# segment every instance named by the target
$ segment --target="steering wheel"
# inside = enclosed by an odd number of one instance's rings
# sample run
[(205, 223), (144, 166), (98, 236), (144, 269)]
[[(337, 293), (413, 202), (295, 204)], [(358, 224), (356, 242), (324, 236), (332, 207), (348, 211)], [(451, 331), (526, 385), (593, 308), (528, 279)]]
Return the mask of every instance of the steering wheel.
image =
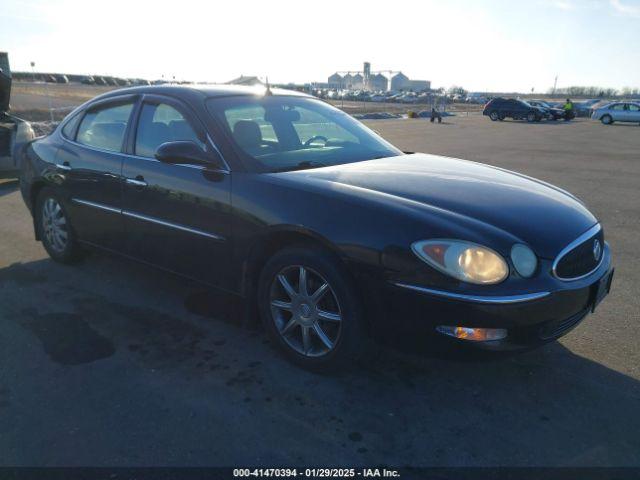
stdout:
[(328, 142), (328, 138), (321, 135), (315, 135), (308, 139), (304, 144), (305, 147), (309, 147), (315, 140), (323, 140), (325, 144)]

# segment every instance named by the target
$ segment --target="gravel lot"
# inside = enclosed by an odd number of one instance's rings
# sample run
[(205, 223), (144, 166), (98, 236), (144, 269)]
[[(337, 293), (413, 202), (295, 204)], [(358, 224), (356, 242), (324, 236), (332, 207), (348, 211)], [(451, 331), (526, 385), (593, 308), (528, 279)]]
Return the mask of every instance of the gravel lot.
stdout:
[(560, 342), (514, 357), (481, 359), (458, 355), (447, 358), (383, 350), (373, 363), (333, 376), (315, 375), (296, 368), (283, 361), (256, 326), (241, 326), (239, 302), (173, 276), (102, 254), (94, 254), (78, 267), (67, 267), (52, 263), (33, 237), (31, 220), (14, 181), (0, 183), (1, 240), (0, 245), (0, 465), (57, 466), (89, 465), (94, 466), (166, 465), (175, 466), (256, 465), (533, 466), (640, 466), (640, 356), (637, 337), (640, 307), (640, 279), (637, 242), (640, 235), (640, 128), (636, 125), (606, 127), (588, 121), (530, 124), (511, 122), (494, 123), (477, 115), (447, 118), (441, 126), (424, 120), (393, 120), (368, 123), (400, 148), (477, 160), (522, 172), (555, 183), (581, 197), (601, 220), (614, 253), (616, 272), (612, 293), (597, 311)]

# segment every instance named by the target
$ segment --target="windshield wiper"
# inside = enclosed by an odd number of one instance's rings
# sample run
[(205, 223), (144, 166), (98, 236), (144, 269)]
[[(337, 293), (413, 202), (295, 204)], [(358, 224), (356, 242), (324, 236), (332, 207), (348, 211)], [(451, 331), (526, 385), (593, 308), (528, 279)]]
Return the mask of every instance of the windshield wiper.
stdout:
[(324, 167), (328, 165), (321, 162), (311, 161), (304, 161), (292, 166), (285, 167), (278, 169), (274, 170), (274, 172), (280, 172), (300, 170), (316, 168)]

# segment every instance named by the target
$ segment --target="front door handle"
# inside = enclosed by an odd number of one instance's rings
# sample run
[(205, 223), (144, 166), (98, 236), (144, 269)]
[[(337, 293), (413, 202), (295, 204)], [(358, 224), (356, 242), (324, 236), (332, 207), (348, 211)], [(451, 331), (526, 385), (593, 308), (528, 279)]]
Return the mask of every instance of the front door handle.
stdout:
[(126, 183), (137, 187), (146, 187), (147, 183), (142, 176), (138, 176), (134, 179), (135, 178), (126, 178)]

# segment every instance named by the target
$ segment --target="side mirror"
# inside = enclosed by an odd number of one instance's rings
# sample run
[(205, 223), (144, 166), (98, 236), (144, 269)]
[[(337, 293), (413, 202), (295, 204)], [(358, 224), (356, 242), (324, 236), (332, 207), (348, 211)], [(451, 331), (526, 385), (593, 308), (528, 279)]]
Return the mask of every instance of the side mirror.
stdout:
[(193, 164), (200, 165), (213, 163), (211, 157), (198, 145), (192, 141), (172, 141), (161, 144), (157, 149), (155, 153), (155, 158), (163, 163), (176, 164)]

